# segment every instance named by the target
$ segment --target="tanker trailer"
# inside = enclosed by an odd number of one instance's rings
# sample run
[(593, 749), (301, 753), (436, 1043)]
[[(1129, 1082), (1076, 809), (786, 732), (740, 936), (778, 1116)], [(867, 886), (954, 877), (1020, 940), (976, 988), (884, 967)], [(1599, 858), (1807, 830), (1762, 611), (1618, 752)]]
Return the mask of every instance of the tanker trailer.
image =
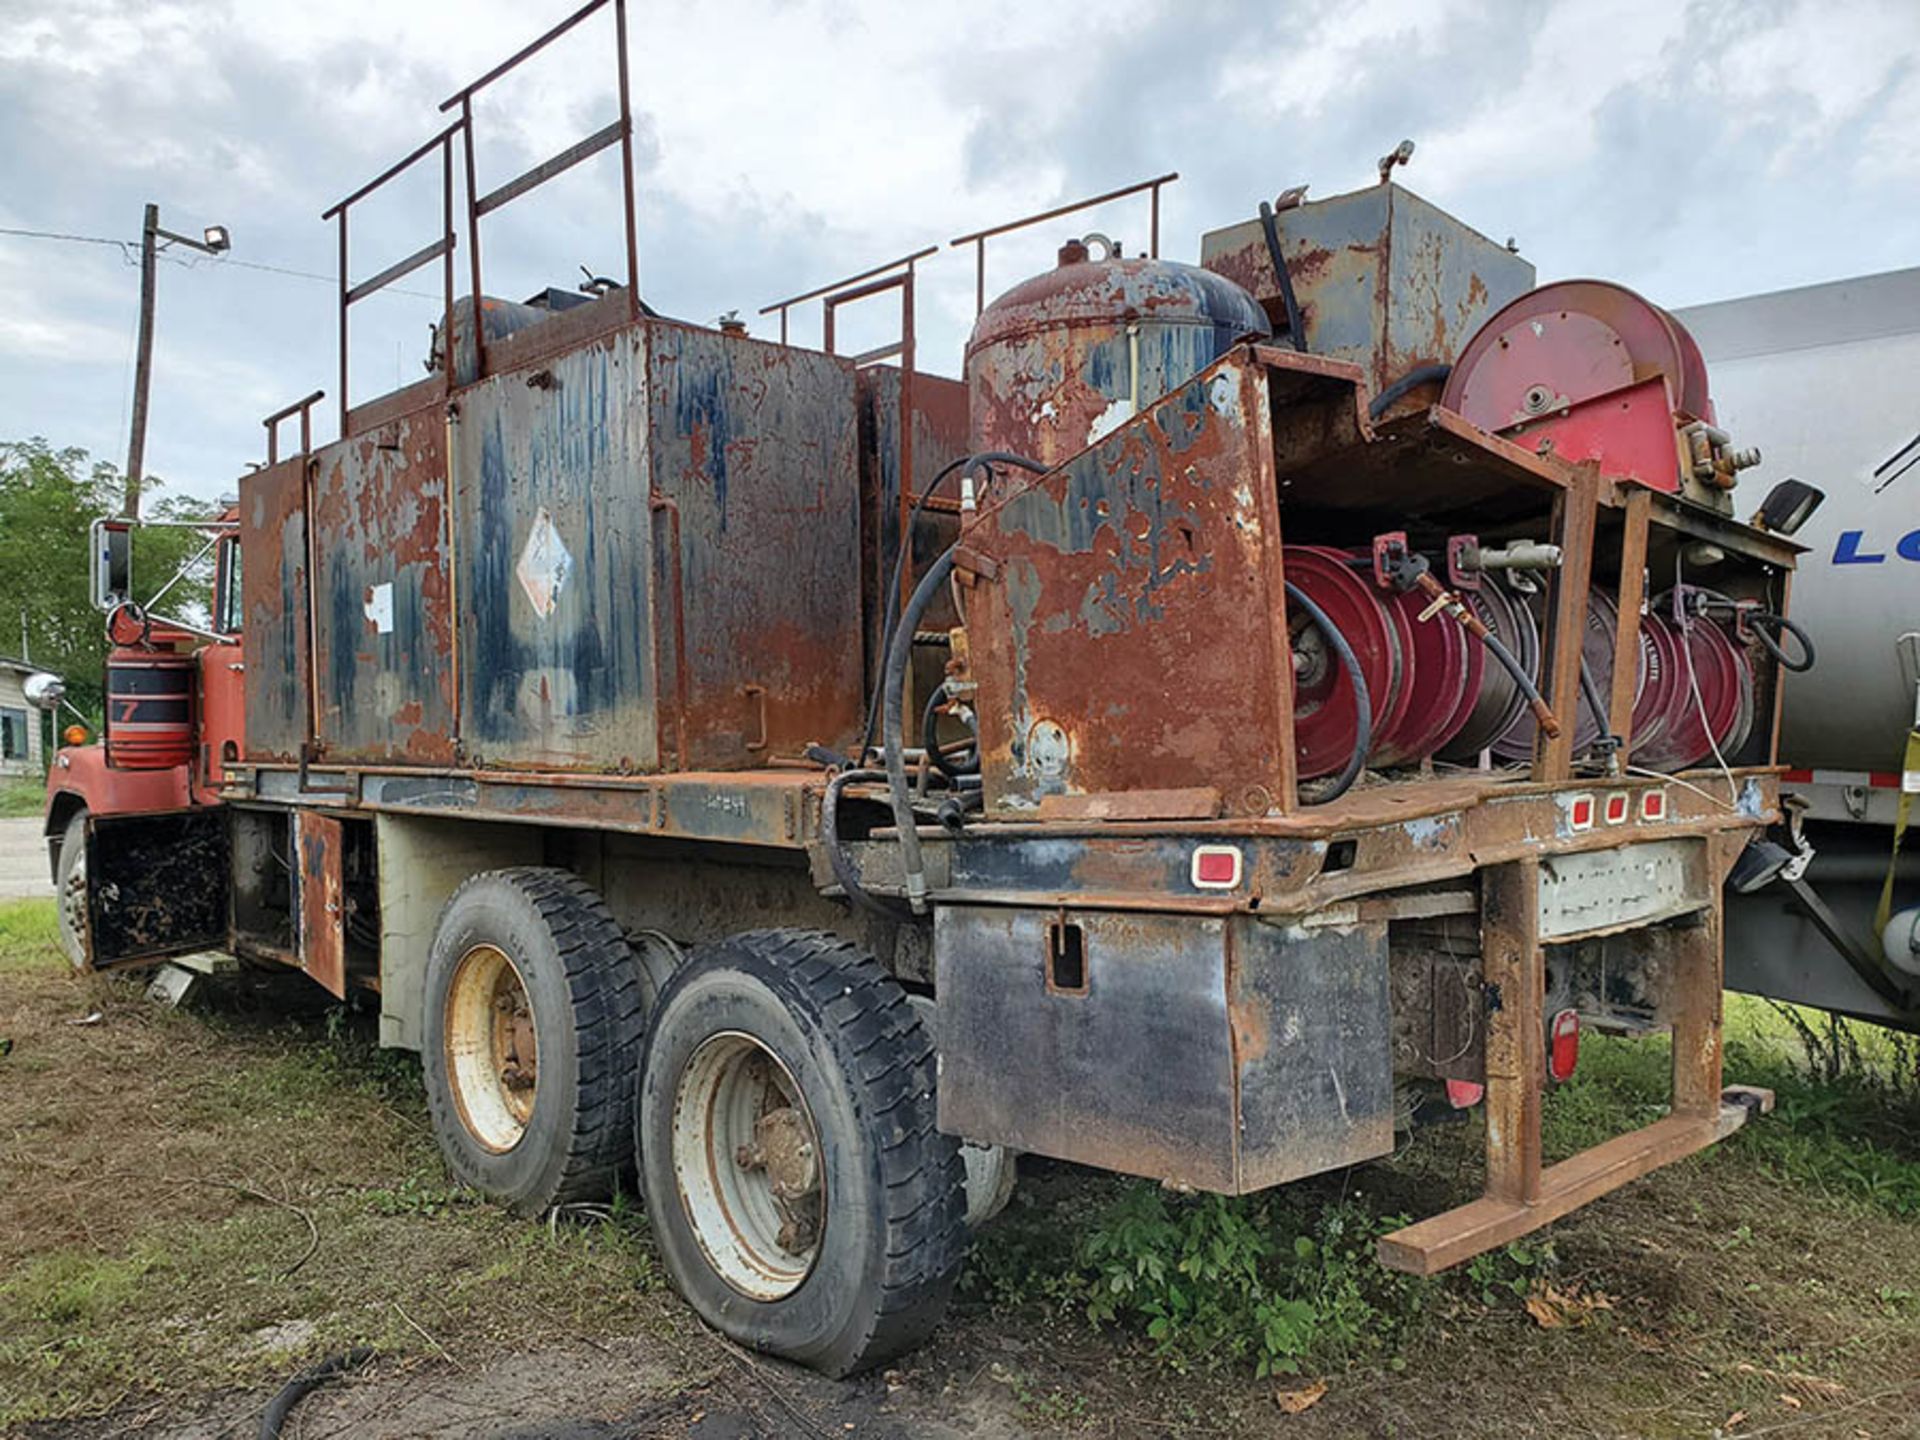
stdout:
[(1900, 848), (1909, 796), (1920, 788), (1920, 753), (1911, 737), (1920, 715), (1920, 422), (1908, 381), (1920, 366), (1920, 269), (1909, 269), (1703, 305), (1679, 312), (1711, 364), (1722, 420), (1763, 453), (1770, 473), (1802, 475), (1825, 490), (1826, 499), (1795, 537), (1809, 545), (1793, 584), (1793, 612), (1818, 654), (1815, 669), (1786, 679), (1781, 751), (1790, 828), (1777, 839), (1793, 858), (1776, 882), (1728, 898), (1727, 982), (1732, 988), (1920, 1030), (1920, 855)]

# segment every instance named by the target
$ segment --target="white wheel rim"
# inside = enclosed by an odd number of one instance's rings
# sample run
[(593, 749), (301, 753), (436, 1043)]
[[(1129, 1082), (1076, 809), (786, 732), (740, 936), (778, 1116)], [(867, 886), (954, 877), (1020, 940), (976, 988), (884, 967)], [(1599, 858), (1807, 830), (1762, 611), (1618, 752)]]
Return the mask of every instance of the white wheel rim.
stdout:
[(86, 874), (86, 848), (83, 840), (77, 847), (66, 873), (60, 897), (62, 920), (73, 940), (77, 953), (74, 960), (75, 965), (85, 965), (85, 939), (87, 931)]
[(483, 1147), (498, 1154), (513, 1149), (523, 1137), (532, 1114), (537, 1091), (538, 1057), (531, 1000), (520, 974), (504, 950), (485, 944), (471, 948), (457, 963), (448, 990), (444, 1036), (445, 1067), (456, 1109), (468, 1133)]
[(780, 1059), (751, 1035), (724, 1031), (701, 1041), (680, 1074), (674, 1101), (671, 1158), (685, 1213), (710, 1266), (730, 1287), (754, 1300), (775, 1301), (797, 1291), (813, 1267), (827, 1220), (825, 1172), (817, 1128), (798, 1085)]

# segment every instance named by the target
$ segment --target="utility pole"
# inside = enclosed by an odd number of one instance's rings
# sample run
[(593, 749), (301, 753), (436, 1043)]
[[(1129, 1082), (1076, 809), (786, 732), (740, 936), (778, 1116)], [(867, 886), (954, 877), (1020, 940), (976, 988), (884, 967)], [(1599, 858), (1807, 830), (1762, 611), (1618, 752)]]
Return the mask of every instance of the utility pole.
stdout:
[(152, 336), (155, 307), (158, 216), (158, 204), (149, 203), (145, 206), (141, 252), (141, 296), (130, 438), (125, 475), (125, 495), (122, 512), (123, 518), (138, 519), (152, 358)]
[(166, 244), (182, 244), (212, 256), (230, 249), (230, 236), (225, 226), (207, 226), (200, 241), (160, 228), (158, 204), (149, 203), (145, 206), (141, 251), (141, 298), (134, 389), (122, 516), (129, 520), (138, 520), (143, 472), (145, 439), (150, 390), (158, 253)]

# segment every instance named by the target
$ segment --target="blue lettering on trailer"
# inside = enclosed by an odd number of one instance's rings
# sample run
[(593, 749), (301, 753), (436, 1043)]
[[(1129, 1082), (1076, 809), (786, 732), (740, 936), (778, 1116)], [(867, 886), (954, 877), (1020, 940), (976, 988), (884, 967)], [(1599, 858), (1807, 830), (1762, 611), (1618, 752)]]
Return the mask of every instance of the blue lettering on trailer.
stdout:
[(1861, 553), (1860, 546), (1864, 532), (1857, 530), (1849, 530), (1841, 533), (1837, 539), (1832, 560), (1833, 565), (1883, 563), (1886, 558), (1885, 553)]
[[(1886, 562), (1887, 556), (1883, 551), (1863, 551), (1864, 531), (1849, 530), (1840, 533), (1836, 541), (1831, 564), (1838, 565), (1878, 564)], [(1905, 533), (1895, 544), (1895, 553), (1899, 558), (1920, 564), (1920, 528)]]

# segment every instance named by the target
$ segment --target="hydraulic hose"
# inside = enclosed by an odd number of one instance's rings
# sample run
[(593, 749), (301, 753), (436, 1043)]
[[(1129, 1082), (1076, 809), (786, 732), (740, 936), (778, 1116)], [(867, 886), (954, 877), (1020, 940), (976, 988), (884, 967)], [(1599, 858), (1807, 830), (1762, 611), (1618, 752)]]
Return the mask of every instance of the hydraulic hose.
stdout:
[[(1786, 616), (1760, 610), (1747, 616), (1747, 623), (1760, 643), (1783, 668), (1793, 673), (1805, 673), (1813, 667), (1816, 657), (1814, 645), (1808, 632), (1801, 626)], [(1792, 634), (1802, 651), (1802, 658), (1797, 662), (1790, 658), (1776, 638), (1768, 633), (1769, 628)]]
[(946, 755), (935, 739), (938, 710), (946, 692), (944, 682), (932, 690), (922, 714), (920, 732), (923, 746), (932, 764), (952, 782), (957, 783), (963, 778), (977, 773), (979, 767), (977, 741), (970, 760), (958, 762)]
[(1275, 211), (1270, 203), (1263, 200), (1259, 207), (1259, 215), (1271, 263), (1275, 272), (1287, 321), (1289, 342), (1295, 350), (1304, 353), (1306, 349), (1303, 330), (1303, 320), (1279, 238)]
[(862, 885), (856, 870), (840, 841), (838, 820), (841, 790), (850, 783), (883, 781), (887, 778), (885, 772), (866, 769), (849, 769), (841, 772), (829, 780), (823, 800), (821, 820), (821, 839), (835, 878), (850, 901), (857, 906), (892, 921), (902, 919), (897, 909), (883, 900), (870, 894)]
[(1485, 627), (1477, 632), (1485, 647), (1511, 676), (1527, 700), (1542, 730), (1550, 737), (1558, 734), (1558, 724), (1547, 703), (1533, 680), (1507, 647)]
[(958, 544), (944, 551), (921, 578), (900, 617), (887, 653), (883, 679), (882, 749), (895, 823), (901, 846), (904, 883), (909, 906), (914, 914), (927, 913), (927, 885), (908, 783), (904, 753), (904, 692), (906, 673), (910, 663), (914, 631), (920, 619), (953, 570)]
[(1415, 367), (1387, 386), (1375, 396), (1369, 406), (1369, 420), (1379, 420), (1391, 406), (1413, 390), (1427, 384), (1443, 384), (1451, 374), (1451, 365), (1440, 363)]
[(1307, 803), (1322, 804), (1339, 797), (1354, 783), (1363, 768), (1372, 739), (1371, 699), (1364, 674), (1351, 645), (1324, 610), (1292, 582), (1287, 581), (1285, 587), (1289, 603), (1299, 606), (1323, 633), (1336, 652), (1354, 687), (1357, 711), (1357, 729), (1355, 745), (1346, 765), (1328, 790)]
[[(1413, 581), (1454, 619), (1478, 639), (1510, 675), (1526, 699), (1542, 732), (1550, 738), (1559, 735), (1559, 723), (1534, 681), (1510, 651), (1472, 609), (1441, 585), (1424, 566), (1424, 560)], [(1604, 731), (1606, 723), (1604, 717), (1601, 723)]]
[[(1029, 458), (1009, 452), (992, 451), (963, 456), (942, 467), (916, 499), (900, 539), (887, 591), (880, 650), (883, 660), (890, 650), (897, 618), (902, 575), (910, 553), (912, 533), (929, 499), (947, 477), (965, 468), (1004, 463), (1023, 468), (1035, 474), (1044, 474), (1049, 467)], [(872, 748), (881, 700), (881, 689), (877, 686), (870, 700), (863, 738), (863, 754)]]

